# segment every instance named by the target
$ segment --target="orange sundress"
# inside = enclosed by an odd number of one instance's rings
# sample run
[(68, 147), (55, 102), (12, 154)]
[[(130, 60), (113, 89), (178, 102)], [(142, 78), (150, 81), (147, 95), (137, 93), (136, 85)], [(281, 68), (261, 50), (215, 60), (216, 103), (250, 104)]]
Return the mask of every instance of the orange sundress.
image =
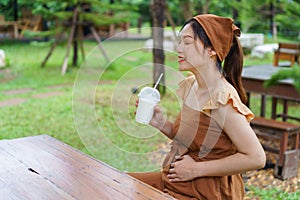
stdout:
[[(199, 111), (192, 108), (184, 103), (181, 110), (174, 123), (172, 133), (174, 137), (171, 145), (171, 149), (165, 158), (163, 164), (163, 171), (162, 175), (163, 187), (163, 191), (178, 199), (188, 199), (231, 200), (239, 200), (243, 199), (244, 193), (244, 184), (241, 174), (225, 176), (203, 177), (197, 178), (190, 181), (173, 183), (168, 180), (167, 176), (170, 165), (176, 155), (188, 155), (198, 162), (223, 158), (236, 153), (237, 149), (219, 124), (211, 116), (214, 109), (218, 109), (219, 104), (225, 105), (229, 103), (240, 113), (246, 117), (249, 122), (254, 116), (252, 112), (242, 103), (235, 89), (227, 82), (223, 87), (214, 91), (208, 103)], [(184, 102), (195, 80), (195, 76), (191, 76), (180, 82), (178, 90), (178, 95), (182, 98)]]

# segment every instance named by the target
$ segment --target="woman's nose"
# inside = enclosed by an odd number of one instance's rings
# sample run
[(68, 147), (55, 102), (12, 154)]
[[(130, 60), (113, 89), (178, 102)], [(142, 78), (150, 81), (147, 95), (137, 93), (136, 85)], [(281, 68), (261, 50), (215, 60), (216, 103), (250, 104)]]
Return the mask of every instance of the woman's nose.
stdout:
[(176, 48), (176, 52), (178, 53), (182, 53), (182, 48), (180, 44), (178, 44)]

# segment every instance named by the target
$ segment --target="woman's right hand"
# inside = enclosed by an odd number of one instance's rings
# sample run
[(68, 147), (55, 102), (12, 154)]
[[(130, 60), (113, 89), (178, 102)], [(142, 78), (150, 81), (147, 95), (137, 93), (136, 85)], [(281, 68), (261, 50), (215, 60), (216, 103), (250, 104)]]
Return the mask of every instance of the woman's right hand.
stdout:
[(157, 104), (154, 108), (154, 113), (152, 118), (150, 122), (150, 125), (158, 129), (158, 130), (162, 130), (166, 121), (164, 117), (163, 118), (163, 113), (161, 109)]
[[(164, 119), (162, 110), (161, 109), (157, 104), (154, 108), (154, 111), (153, 116), (150, 122), (150, 125), (160, 130), (162, 130), (162, 129), (164, 125), (166, 120)], [(138, 107), (139, 100), (137, 98), (135, 106)]]
[[(160, 106), (156, 105), (154, 108), (154, 111), (152, 119), (150, 121), (150, 125), (156, 128), (162, 132), (162, 133), (168, 137), (168, 138), (173, 139), (174, 136), (172, 135), (173, 123), (170, 123), (172, 122), (166, 120), (163, 115), (162, 108), (161, 110)], [(138, 107), (138, 99), (136, 102), (136, 107)]]

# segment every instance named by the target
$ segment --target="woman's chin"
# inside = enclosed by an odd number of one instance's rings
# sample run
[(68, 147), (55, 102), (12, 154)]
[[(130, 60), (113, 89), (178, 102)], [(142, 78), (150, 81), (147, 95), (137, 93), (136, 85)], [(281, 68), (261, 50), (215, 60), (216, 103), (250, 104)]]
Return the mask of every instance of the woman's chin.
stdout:
[(178, 70), (181, 71), (190, 71), (190, 69), (183, 67), (179, 67)]
[(179, 64), (178, 70), (181, 71), (188, 71), (189, 69), (187, 67), (180, 65)]

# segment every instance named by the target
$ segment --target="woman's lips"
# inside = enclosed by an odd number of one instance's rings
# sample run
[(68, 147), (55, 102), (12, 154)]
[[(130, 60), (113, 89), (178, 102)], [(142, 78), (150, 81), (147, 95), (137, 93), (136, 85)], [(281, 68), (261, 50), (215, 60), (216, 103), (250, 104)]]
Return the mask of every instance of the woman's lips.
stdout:
[(180, 56), (178, 56), (178, 62), (180, 63), (186, 60), (185, 59), (185, 58)]

